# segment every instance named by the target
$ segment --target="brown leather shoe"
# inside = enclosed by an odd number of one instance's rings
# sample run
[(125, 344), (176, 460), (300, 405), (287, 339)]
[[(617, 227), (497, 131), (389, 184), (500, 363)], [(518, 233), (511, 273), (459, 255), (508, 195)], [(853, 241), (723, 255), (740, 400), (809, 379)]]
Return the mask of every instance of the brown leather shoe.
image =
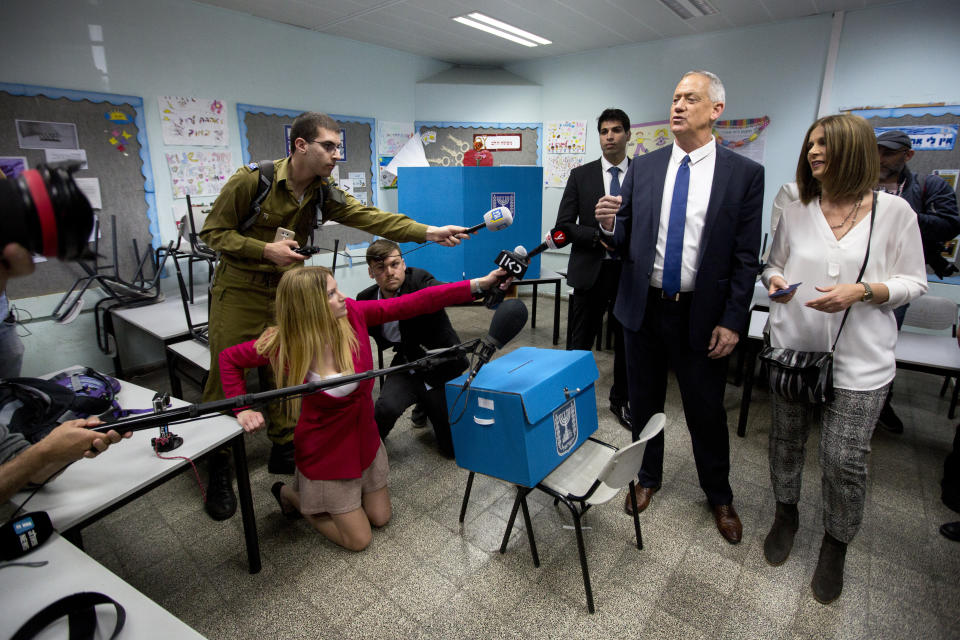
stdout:
[(727, 505), (719, 505), (712, 507), (717, 527), (723, 537), (731, 544), (736, 544), (740, 542), (742, 538), (742, 525), (737, 513), (731, 503)]
[[(635, 484), (634, 489), (636, 500), (638, 513), (644, 511), (648, 506), (652, 496), (660, 487), (652, 488), (645, 487)], [(625, 501), (624, 510), (628, 515), (633, 515), (633, 510), (629, 490), (628, 490)]]

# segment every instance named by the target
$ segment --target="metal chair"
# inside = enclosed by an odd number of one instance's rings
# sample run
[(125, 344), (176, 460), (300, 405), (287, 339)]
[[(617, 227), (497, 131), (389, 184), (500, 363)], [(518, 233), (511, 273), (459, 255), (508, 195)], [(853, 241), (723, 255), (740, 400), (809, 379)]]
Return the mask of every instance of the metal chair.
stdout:
[[(646, 442), (664, 429), (666, 419), (662, 412), (651, 417), (636, 441), (620, 449), (592, 437), (586, 441), (535, 487), (553, 497), (555, 506), (561, 502), (568, 508), (573, 517), (588, 608), (590, 613), (594, 613), (594, 604), (581, 523), (582, 516), (593, 506), (608, 503), (625, 487), (629, 487), (633, 509), (637, 548), (643, 550), (643, 544), (634, 490), (634, 482), (641, 468)], [(534, 489), (526, 487), (519, 487), (499, 552), (504, 553), (519, 509), (523, 508), (534, 565), (539, 568), (539, 559), (528, 514), (526, 496)]]

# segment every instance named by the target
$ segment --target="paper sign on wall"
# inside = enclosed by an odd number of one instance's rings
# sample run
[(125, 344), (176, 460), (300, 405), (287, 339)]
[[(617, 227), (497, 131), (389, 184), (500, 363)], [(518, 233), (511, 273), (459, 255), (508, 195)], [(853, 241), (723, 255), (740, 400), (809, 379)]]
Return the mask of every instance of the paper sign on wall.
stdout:
[(222, 102), (218, 100), (175, 96), (162, 96), (158, 98), (164, 143), (170, 145), (213, 146), (227, 146), (229, 142), (227, 119)]

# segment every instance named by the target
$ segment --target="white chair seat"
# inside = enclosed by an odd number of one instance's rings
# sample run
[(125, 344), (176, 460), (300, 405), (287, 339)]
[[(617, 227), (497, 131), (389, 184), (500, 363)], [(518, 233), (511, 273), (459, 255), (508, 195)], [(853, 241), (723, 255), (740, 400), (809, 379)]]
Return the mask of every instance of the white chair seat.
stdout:
[[(541, 484), (560, 494), (577, 496), (585, 494), (597, 479), (601, 471), (617, 450), (591, 439), (588, 439), (577, 449), (558, 467), (540, 482)], [(620, 491), (602, 484), (586, 502), (593, 504), (603, 504), (613, 498)]]

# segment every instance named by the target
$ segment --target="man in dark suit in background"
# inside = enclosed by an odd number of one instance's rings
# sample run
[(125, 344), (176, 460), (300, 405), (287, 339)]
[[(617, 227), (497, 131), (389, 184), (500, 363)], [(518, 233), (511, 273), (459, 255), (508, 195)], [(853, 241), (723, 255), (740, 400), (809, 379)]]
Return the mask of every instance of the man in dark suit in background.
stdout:
[[(454, 453), (445, 397), (444, 384), (467, 369), (468, 362), (465, 356), (425, 373), (406, 371), (397, 372), (387, 375), (375, 405), (375, 418), (381, 438), (385, 440), (399, 418), (408, 407), (416, 404), (424, 410), (433, 427), (440, 452), (450, 459)], [(452, 346), (461, 343), (444, 310), (372, 327), (368, 330), (381, 349), (393, 348), (396, 353), (391, 366), (413, 361), (425, 356), (425, 350)], [(381, 238), (371, 244), (366, 254), (370, 277), (376, 280), (376, 284), (357, 294), (357, 300), (373, 300), (407, 294), (442, 283), (425, 270), (406, 266), (397, 244)]]
[[(675, 139), (674, 145), (633, 159), (622, 186), (621, 198), (606, 196), (598, 203), (596, 217), (624, 262), (615, 313), (624, 328), (630, 399), (636, 433), (653, 414), (664, 409), (668, 370), (672, 366), (677, 376), (700, 484), (711, 507), (720, 533), (730, 543), (740, 542), (743, 528), (733, 505), (729, 477), (729, 441), (723, 399), (728, 358), (745, 328), (757, 272), (764, 182), (763, 167), (716, 144), (711, 128), (725, 107), (723, 83), (713, 74), (702, 70), (685, 73), (675, 90), (669, 122)], [(662, 483), (664, 440), (662, 433), (648, 443), (635, 492), (638, 510), (643, 510)]]
[[(619, 109), (607, 108), (597, 119), (603, 157), (572, 170), (561, 201), (555, 226), (565, 232), (572, 243), (566, 281), (574, 290), (569, 310), (570, 341), (567, 349), (592, 350), (596, 336), (602, 332), (602, 319), (607, 308), (615, 301), (621, 270), (621, 260), (609, 253), (606, 238), (600, 233), (595, 216), (596, 203), (605, 195), (618, 196), (630, 160), (626, 156), (626, 146), (630, 136), (630, 121), (626, 113)], [(631, 430), (622, 331), (620, 324), (615, 322), (614, 375), (609, 397), (610, 409), (624, 427)]]

